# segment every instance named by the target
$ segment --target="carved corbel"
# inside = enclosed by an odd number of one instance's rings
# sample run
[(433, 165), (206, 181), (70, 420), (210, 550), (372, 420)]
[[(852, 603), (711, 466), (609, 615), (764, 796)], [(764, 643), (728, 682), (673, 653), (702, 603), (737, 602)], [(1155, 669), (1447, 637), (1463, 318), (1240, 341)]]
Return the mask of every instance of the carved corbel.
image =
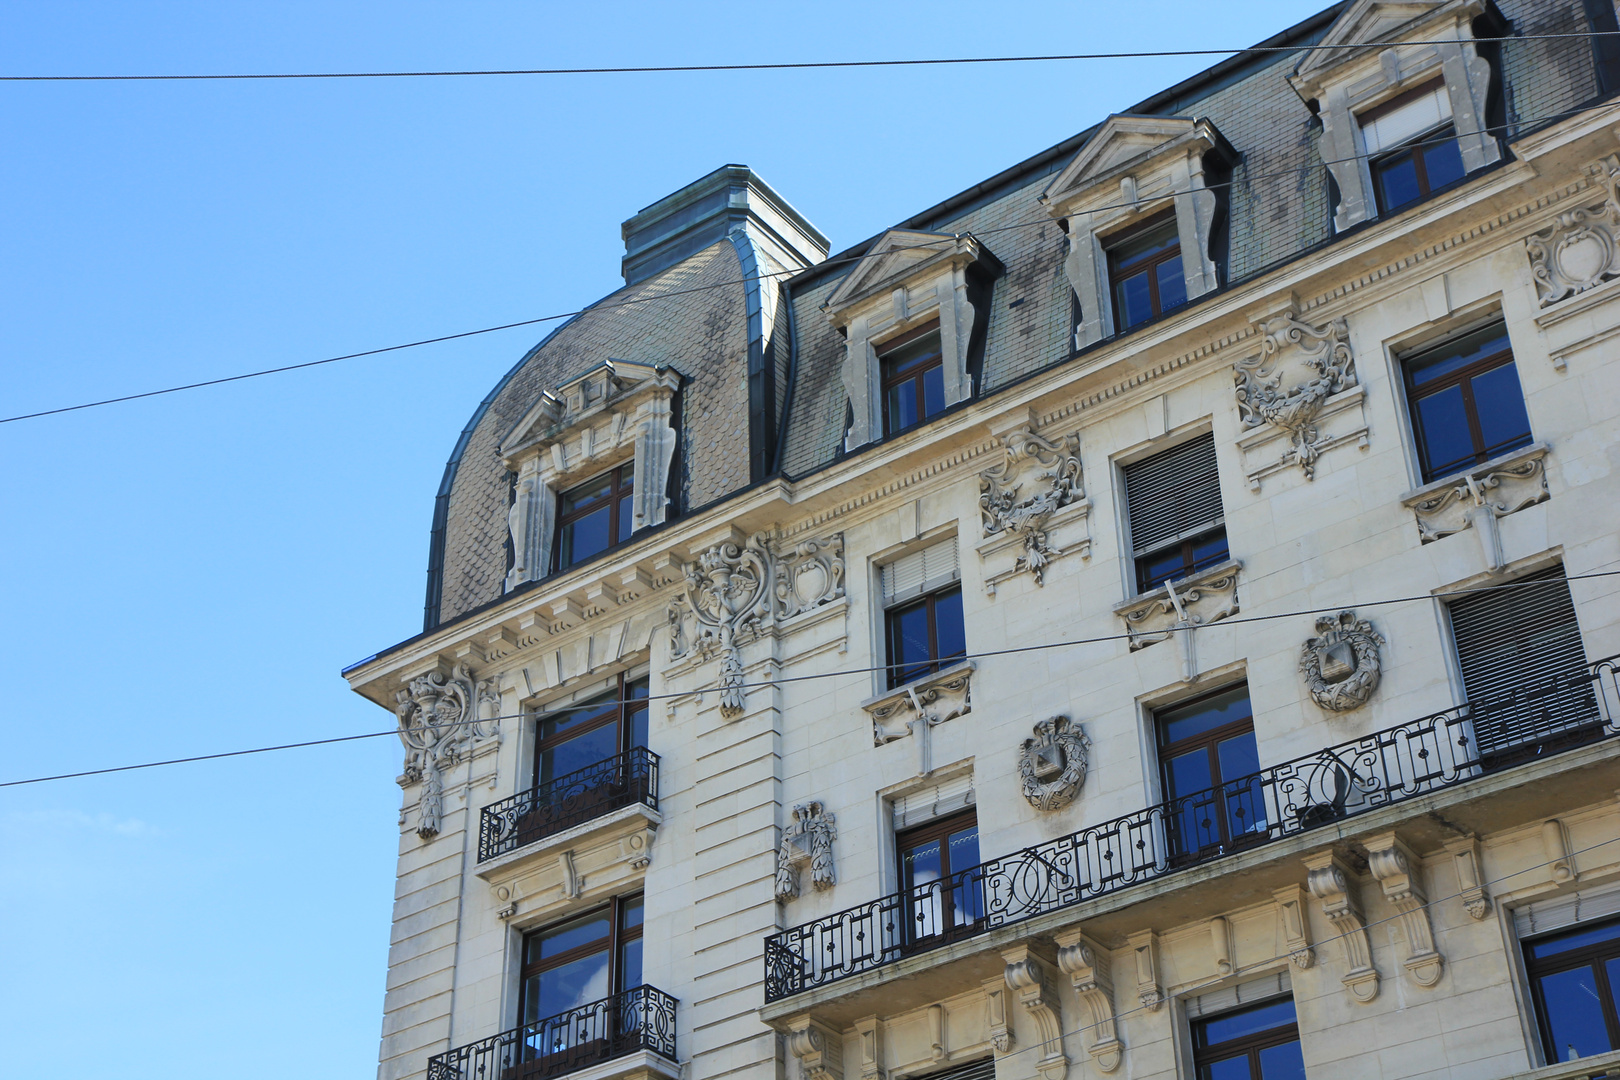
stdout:
[(1490, 898), (1486, 890), (1480, 847), (1477, 837), (1468, 836), (1448, 842), (1445, 849), (1452, 855), (1458, 881), (1458, 894), (1469, 916), (1476, 921), (1483, 920), (1490, 911)]
[(418, 805), (418, 835), (426, 841), (440, 832), (443, 807), (443, 772), (473, 752), (478, 741), (498, 736), (499, 699), (490, 684), (476, 682), (467, 664), (456, 664), (448, 675), (437, 669), (413, 678), (395, 695), (400, 737), (406, 751), (401, 785), (422, 784)]
[(1085, 1039), (1087, 1050), (1098, 1070), (1104, 1073), (1113, 1073), (1121, 1063), (1124, 1046), (1117, 1034), (1109, 953), (1078, 929), (1056, 934), (1058, 965), (1069, 977), (1078, 997), (1090, 1015), (1089, 1038)]
[(1007, 1012), (1007, 987), (1004, 979), (999, 977), (985, 983), (984, 988), (986, 996), (987, 1022), (992, 1045), (997, 1054), (1005, 1054), (1011, 1051), (1015, 1041), (1014, 1033)]
[(783, 833), (778, 859), (775, 887), (777, 901), (784, 903), (799, 896), (799, 872), (801, 866), (809, 865), (812, 885), (818, 892), (830, 889), (835, 883), (833, 843), (836, 838), (836, 815), (824, 810), (820, 800), (797, 805), (793, 810), (793, 822)]
[(1413, 510), (1422, 543), (1429, 543), (1462, 530), (1473, 529), (1478, 539), (1485, 568), (1494, 572), (1506, 565), (1501, 543), (1499, 519), (1549, 498), (1544, 461), (1548, 446), (1537, 444), (1441, 483), (1432, 484), (1404, 497), (1402, 502)]
[(1049, 963), (1035, 954), (1029, 946), (1022, 945), (1003, 950), (1002, 955), (1006, 963), (1005, 978), (1007, 985), (1036, 1026), (1040, 1042), (1040, 1057), (1035, 1066), (1043, 1080), (1065, 1080), (1069, 1063), (1062, 1045), (1063, 1030), (1059, 1000), (1051, 981)]
[(883, 1021), (873, 1015), (857, 1021), (854, 1026), (857, 1033), (860, 1050), (861, 1080), (887, 1080), (887, 1072), (882, 1066), (884, 1055), (884, 1028)]
[(619, 842), (621, 859), (633, 870), (644, 870), (650, 863), (652, 845), (656, 835), (656, 828), (649, 825), (622, 837)]
[(1542, 825), (1542, 841), (1549, 878), (1556, 884), (1562, 884), (1575, 880), (1577, 873), (1572, 855), (1569, 848), (1563, 823), (1557, 819), (1549, 819)]
[(1230, 924), (1224, 916), (1218, 916), (1209, 920), (1208, 927), (1215, 970), (1215, 974), (1219, 977), (1230, 976), (1234, 970), (1232, 955)]
[(1393, 832), (1367, 839), (1369, 870), (1379, 882), (1385, 897), (1398, 912), (1407, 943), (1408, 955), (1403, 965), (1414, 983), (1429, 989), (1437, 984), (1443, 974), (1444, 960), (1436, 947), (1428, 915), (1427, 902), (1420, 878), (1421, 862), (1413, 851)]
[(1376, 1000), (1379, 990), (1379, 975), (1372, 962), (1370, 942), (1360, 901), (1355, 872), (1337, 852), (1328, 851), (1305, 857), (1309, 890), (1322, 904), (1323, 912), (1338, 932), (1344, 947), (1348, 970), (1340, 979), (1356, 1002), (1365, 1004)]
[(558, 868), (560, 880), (559, 890), (561, 898), (565, 900), (576, 900), (582, 895), (584, 887), (584, 878), (577, 873), (573, 850), (565, 850), (558, 855)]
[(787, 1042), (789, 1051), (799, 1059), (803, 1080), (843, 1080), (843, 1041), (840, 1033), (808, 1016), (799, 1016), (790, 1021)]
[(1289, 886), (1274, 891), (1273, 895), (1278, 906), (1278, 925), (1283, 944), (1295, 967), (1301, 970), (1309, 969), (1315, 963), (1315, 954), (1311, 939), (1303, 890), (1297, 886)]
[(1158, 935), (1152, 929), (1132, 935), (1128, 940), (1133, 956), (1138, 1000), (1141, 1008), (1151, 1012), (1157, 1011), (1164, 1003), (1164, 992), (1158, 976)]

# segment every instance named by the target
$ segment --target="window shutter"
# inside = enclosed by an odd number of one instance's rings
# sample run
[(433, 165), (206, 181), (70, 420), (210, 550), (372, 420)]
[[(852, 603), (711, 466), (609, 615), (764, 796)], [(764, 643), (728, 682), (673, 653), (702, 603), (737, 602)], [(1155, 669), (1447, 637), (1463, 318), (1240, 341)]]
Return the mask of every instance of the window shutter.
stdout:
[(1134, 554), (1140, 556), (1169, 543), (1216, 526), (1224, 521), (1213, 435), (1207, 434), (1140, 461), (1124, 466), (1126, 493)]
[(1199, 995), (1187, 998), (1185, 1004), (1189, 1020), (1224, 1012), (1240, 1007), (1291, 993), (1291, 981), (1289, 971), (1285, 969), (1278, 972)]
[(975, 796), (972, 773), (968, 772), (943, 781), (938, 784), (897, 796), (891, 800), (894, 828), (898, 831), (959, 812), (975, 805)]
[[(1464, 596), (1448, 605), (1466, 698), (1474, 721), (1476, 744), (1481, 755), (1574, 725), (1596, 716), (1591, 685), (1583, 680), (1586, 662), (1576, 615), (1562, 566), (1516, 580), (1511, 587)], [(1548, 683), (1561, 676), (1570, 681), (1549, 695)]]
[(913, 1080), (994, 1080), (996, 1074), (994, 1057), (975, 1060), (951, 1066), (941, 1071), (918, 1076)]
[(1521, 939), (1562, 929), (1582, 923), (1599, 921), (1620, 913), (1620, 880), (1595, 888), (1587, 888), (1575, 893), (1527, 904), (1514, 909), (1513, 916), (1516, 933)]
[(1451, 99), (1443, 84), (1427, 93), (1361, 125), (1367, 153), (1371, 154), (1400, 145), (1452, 118)]
[(900, 557), (881, 567), (882, 592), (885, 607), (934, 590), (955, 581), (960, 577), (956, 538), (952, 536), (929, 546)]

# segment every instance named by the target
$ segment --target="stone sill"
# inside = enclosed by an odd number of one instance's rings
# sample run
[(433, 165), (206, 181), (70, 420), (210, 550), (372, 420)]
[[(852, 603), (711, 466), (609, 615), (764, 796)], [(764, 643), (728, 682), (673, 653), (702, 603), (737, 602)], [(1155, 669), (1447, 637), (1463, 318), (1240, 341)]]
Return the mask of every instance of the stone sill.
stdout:
[(680, 1080), (682, 1066), (653, 1051), (642, 1050), (628, 1055), (559, 1075), (568, 1077), (572, 1080), (617, 1080), (632, 1076), (659, 1077), (665, 1080)]
[(869, 713), (885, 705), (908, 699), (912, 693), (919, 693), (934, 686), (950, 681), (965, 673), (970, 673), (976, 670), (976, 663), (971, 660), (964, 660), (933, 674), (915, 680), (865, 700), (861, 704), (861, 708)]
[(648, 828), (656, 830), (663, 822), (659, 812), (641, 803), (635, 803), (530, 843), (477, 865), (475, 871), (477, 876), (492, 883), (514, 879), (532, 864), (554, 859), (559, 852), (604, 841), (610, 842)]
[(1516, 1074), (1510, 1080), (1588, 1080), (1600, 1076), (1620, 1077), (1620, 1050), (1581, 1058), (1574, 1061), (1562, 1062), (1526, 1072)]
[(1178, 596), (1205, 583), (1242, 570), (1242, 563), (1235, 559), (1229, 559), (1204, 570), (1161, 586), (1149, 592), (1132, 597), (1116, 605), (1112, 609), (1115, 615), (1123, 618), (1136, 611), (1160, 603), (1170, 603), (1169, 585), (1174, 585)]
[(1533, 321), (1542, 329), (1548, 329), (1572, 317), (1580, 315), (1606, 303), (1620, 295), (1620, 278), (1615, 278), (1587, 290), (1554, 302), (1536, 315)]
[(1551, 449), (1549, 443), (1538, 441), (1530, 445), (1409, 491), (1400, 497), (1401, 504), (1409, 508), (1463, 483), (1466, 476), (1480, 479), (1488, 474), (1531, 459), (1544, 457)]

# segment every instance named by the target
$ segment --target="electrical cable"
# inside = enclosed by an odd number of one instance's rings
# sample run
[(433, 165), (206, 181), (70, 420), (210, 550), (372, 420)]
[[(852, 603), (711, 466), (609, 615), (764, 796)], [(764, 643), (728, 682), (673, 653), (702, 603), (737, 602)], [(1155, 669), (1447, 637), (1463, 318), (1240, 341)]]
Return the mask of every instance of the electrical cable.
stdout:
[[(397, 727), (386, 730), (293, 743), (208, 754), (0, 782), (2, 788), (226, 758), (398, 735)], [(1432, 594), (1367, 601), (1337, 602), (1327, 606), (1291, 612), (1223, 619), (1207, 628), (1306, 616), (1348, 607), (1362, 608), (1441, 599), (1511, 589), (1549, 587), (1552, 581), (1513, 582), (1449, 591), (1443, 597)], [(552, 707), (533, 712), (482, 717), (480, 722), (530, 718), (538, 715), (553, 716), (568, 712), (593, 710), (662, 700), (699, 697), (710, 690), (706, 688), (631, 698), (599, 699), (583, 704)], [(1080, 645), (1129, 640), (1133, 635), (1125, 633), (983, 651), (953, 658), (953, 662)], [(916, 666), (911, 664), (889, 664), (778, 678), (766, 681), (739, 684), (739, 689), (762, 689), (789, 683), (889, 671), (894, 668)], [(1620, 576), (1620, 569), (1565, 576), (1563, 582)], [(415, 724), (417, 730), (435, 730), (456, 725)]]
[[(516, 69), (418, 70), (356, 72), (223, 73), (148, 75), (0, 75), (0, 82), (150, 82), (400, 78), (585, 75), (845, 69), (1189, 57), (1258, 55), (1337, 50), (1374, 50), (1413, 45), (1433, 45), (1433, 40), (1399, 40), (1395, 41), (1330, 44), (1323, 43), (1235, 48), (1215, 48), (975, 57), (840, 61)], [(1479, 44), (1519, 41), (1589, 40), (1620, 35), (1620, 31), (1586, 31), (1582, 32), (1471, 38)]]
[[(867, 256), (863, 254), (824, 260), (813, 267), (772, 271), (690, 288), (638, 296), (612, 303), (601, 302), (576, 310), (341, 355), (71, 405), (0, 418), (0, 424), (23, 421), (303, 369), (570, 318), (670, 298), (796, 275), (807, 270), (858, 262)], [(1250, 184), (1257, 181), (1314, 172), (1325, 166), (1378, 156), (1373, 154), (1360, 154), (1334, 159), (1321, 159), (1317, 163), (1204, 185), (1197, 190), (1212, 190)], [(1611, 107), (1607, 101), (1595, 105), (1479, 129), (1476, 134), (1556, 121)], [(1052, 224), (1050, 217), (965, 232), (975, 237)], [(940, 239), (912, 245), (898, 245), (891, 251), (916, 250), (956, 241), (962, 232)], [(1087, 214), (1137, 206), (1128, 202), (1089, 207)], [(1453, 141), (1459, 136), (1414, 141), (1402, 145), (1409, 148)], [(1170, 198), (1196, 189), (1154, 195), (1153, 199)]]

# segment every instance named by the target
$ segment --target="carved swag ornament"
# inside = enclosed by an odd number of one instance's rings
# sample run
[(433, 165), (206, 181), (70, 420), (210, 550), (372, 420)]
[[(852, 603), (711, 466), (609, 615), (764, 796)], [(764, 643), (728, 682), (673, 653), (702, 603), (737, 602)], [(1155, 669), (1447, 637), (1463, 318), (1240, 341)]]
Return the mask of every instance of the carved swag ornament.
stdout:
[(1034, 725), (1035, 737), (1025, 740), (1020, 751), (1018, 767), (1022, 783), (1022, 792), (1027, 801), (1038, 810), (1051, 811), (1065, 808), (1077, 798), (1084, 784), (1088, 762), (1089, 740), (1078, 723), (1073, 723), (1066, 716), (1058, 715)]
[(1299, 669), (1309, 691), (1318, 705), (1332, 711), (1349, 711), (1364, 705), (1377, 687), (1380, 676), (1380, 647), (1387, 643), (1366, 619), (1357, 619), (1353, 611), (1345, 610), (1334, 616), (1321, 616), (1316, 621), (1318, 636), (1307, 639), (1302, 648)]
[[(498, 699), (489, 683), (476, 683), (467, 664), (457, 664), (449, 677), (437, 671), (418, 676), (396, 693), (396, 713), (399, 719), (399, 735), (407, 753), (400, 785), (423, 784), (418, 806), (418, 835), (426, 841), (440, 832), (443, 801), (443, 771), (455, 765), (477, 740), (493, 737), (498, 729)], [(486, 719), (478, 714), (487, 705), (492, 706)]]
[(1599, 163), (1606, 197), (1601, 203), (1560, 213), (1552, 225), (1531, 235), (1526, 241), (1526, 247), (1539, 297), (1540, 306), (1545, 307), (1571, 296), (1587, 291), (1620, 274), (1620, 155), (1612, 155)]
[(1234, 368), (1235, 394), (1243, 426), (1252, 429), (1268, 423), (1287, 433), (1292, 447), (1283, 460), (1292, 457), (1308, 480), (1313, 479), (1315, 464), (1326, 443), (1315, 424), (1324, 402), (1334, 394), (1357, 384), (1346, 319), (1341, 318), (1316, 328), (1286, 313), (1268, 319), (1263, 326), (1264, 337), (1260, 354), (1238, 362)]
[(843, 535), (801, 541), (785, 551), (777, 551), (760, 532), (743, 541), (725, 540), (704, 551), (685, 567), (685, 594), (669, 608), (672, 659), (679, 660), (694, 652), (707, 659), (718, 652), (722, 660), (719, 681), (721, 714), (729, 719), (740, 716), (744, 709), (744, 671), (740, 646), (762, 635), (766, 625), (835, 601), (844, 595)]
[(1065, 553), (1048, 545), (1047, 524), (1057, 511), (1083, 498), (1078, 434), (1071, 434), (1054, 444), (1025, 427), (1002, 436), (1005, 449), (1004, 460), (980, 473), (980, 506), (985, 538), (1004, 533), (1021, 538), (1024, 552), (1017, 560), (1016, 570), (1030, 570), (1038, 586), (1044, 584), (1044, 571), (1050, 560)]
[(784, 831), (778, 855), (775, 888), (776, 900), (784, 903), (798, 897), (800, 893), (799, 873), (801, 865), (808, 864), (811, 874), (811, 884), (818, 892), (830, 889), (836, 883), (832, 845), (837, 836), (835, 815), (826, 811), (819, 800), (797, 805), (793, 810), (793, 823)]

